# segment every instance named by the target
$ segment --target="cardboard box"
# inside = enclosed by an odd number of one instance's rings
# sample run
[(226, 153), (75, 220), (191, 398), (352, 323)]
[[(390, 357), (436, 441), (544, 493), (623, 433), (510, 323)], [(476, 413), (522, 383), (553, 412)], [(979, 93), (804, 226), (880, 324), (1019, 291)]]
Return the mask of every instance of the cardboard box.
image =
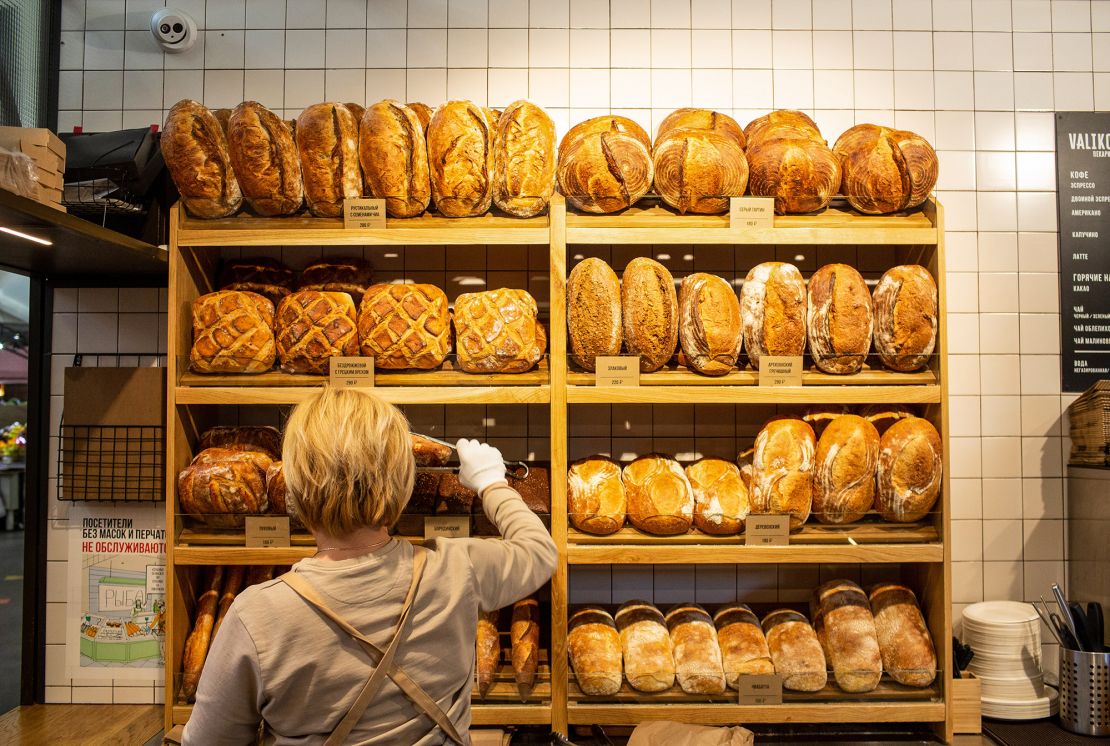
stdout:
[(41, 148), (46, 149), (53, 153), (64, 162), (66, 154), (65, 144), (50, 130), (43, 128), (27, 128), (3, 126), (0, 129), (0, 146), (12, 150), (20, 150), (26, 152), (28, 148)]
[(61, 191), (63, 188), (64, 182), (64, 178), (62, 174), (57, 172), (45, 170), (41, 168), (36, 168), (36, 172), (40, 185), (44, 188)]

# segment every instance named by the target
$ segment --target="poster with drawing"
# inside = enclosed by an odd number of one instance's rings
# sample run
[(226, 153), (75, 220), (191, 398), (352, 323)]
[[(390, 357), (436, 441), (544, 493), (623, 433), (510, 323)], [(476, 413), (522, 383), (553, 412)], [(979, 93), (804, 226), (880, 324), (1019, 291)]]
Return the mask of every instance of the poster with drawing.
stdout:
[(102, 507), (75, 504), (70, 508), (69, 520), (67, 626), (66, 668), (71, 679), (123, 679), (156, 683), (163, 681), (166, 597), (164, 514), (155, 505)]

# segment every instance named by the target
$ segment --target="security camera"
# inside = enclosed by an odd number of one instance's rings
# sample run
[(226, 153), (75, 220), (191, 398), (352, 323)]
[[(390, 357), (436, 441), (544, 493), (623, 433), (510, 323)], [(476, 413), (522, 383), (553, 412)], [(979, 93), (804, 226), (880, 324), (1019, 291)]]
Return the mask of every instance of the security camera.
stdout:
[(197, 40), (198, 32), (196, 23), (192, 17), (183, 11), (171, 8), (165, 8), (156, 12), (152, 15), (150, 28), (155, 40), (164, 51), (170, 53), (180, 53), (191, 49)]

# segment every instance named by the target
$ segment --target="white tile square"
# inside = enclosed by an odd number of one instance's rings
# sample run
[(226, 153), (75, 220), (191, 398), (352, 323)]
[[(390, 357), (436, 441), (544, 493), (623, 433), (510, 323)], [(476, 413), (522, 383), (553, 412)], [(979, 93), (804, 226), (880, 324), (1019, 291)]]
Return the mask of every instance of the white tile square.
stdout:
[(149, 31), (126, 31), (125, 36), (124, 67), (129, 70), (152, 69), (162, 70), (163, 66), (163, 53), (157, 45)]
[(981, 433), (980, 396), (956, 396), (949, 396), (949, 417), (950, 437), (979, 437)]
[(733, 30), (732, 45), (733, 67), (740, 69), (749, 69), (770, 68), (772, 64), (772, 32), (768, 30)]
[(464, 28), (456, 29), (452, 28), (448, 31), (447, 44), (447, 61), (448, 67), (457, 68), (486, 68), (488, 61), (487, 56), (488, 42), (486, 29)]
[(901, 30), (932, 30), (932, 11), (931, 4), (920, 0), (893, 0), (892, 6), (893, 28)]
[(62, 31), (59, 40), (60, 48), (59, 65), (61, 70), (84, 70), (84, 32), (78, 31), (66, 32)]
[(771, 29), (772, 11), (773, 0), (732, 0), (732, 15), (734, 27), (739, 26), (755, 29)]
[(205, 10), (204, 25), (206, 29), (243, 29), (245, 25), (245, 0), (212, 0), (206, 4)]
[(850, 31), (832, 31), (822, 30), (813, 32), (812, 36), (813, 50), (812, 56), (815, 69), (851, 69), (853, 64), (853, 37)]
[(796, 69), (811, 70), (813, 65), (813, 43), (812, 32), (795, 30), (777, 30), (772, 32), (773, 63), (775, 69)]
[(977, 314), (963, 313), (949, 313), (947, 320), (947, 332), (948, 350), (950, 354), (979, 354), (979, 327)]
[(1019, 192), (1018, 197), (1019, 221), (1019, 228), (1024, 231), (1056, 231), (1056, 201), (1054, 192)]
[(616, 604), (635, 599), (650, 600), (654, 595), (653, 578), (654, 572), (652, 566), (629, 565), (613, 565), (611, 569), (612, 581), (612, 602)]
[[(828, 70), (818, 69), (813, 71), (813, 105), (819, 109), (840, 109), (845, 110), (854, 108), (854, 82), (852, 70)], [(831, 130), (821, 121), (817, 122), (826, 132), (839, 130)]]
[(1042, 273), (1024, 272), (1019, 277), (1019, 296), (1021, 311), (1031, 313), (1059, 313), (1058, 300), (1059, 294), (1058, 275), (1053, 273)]
[(665, 107), (676, 108), (690, 105), (691, 89), (690, 69), (686, 68), (679, 69), (655, 69), (651, 70), (652, 102), (653, 107)]
[(953, 520), (977, 520), (982, 518), (982, 479), (951, 479), (950, 483), (951, 491), (951, 507)]
[(651, 32), (643, 29), (614, 29), (611, 33), (611, 59), (615, 68), (646, 68), (651, 66)]
[(1010, 72), (976, 72), (974, 77), (976, 109), (1005, 111), (1014, 109), (1014, 75)]
[(1021, 391), (1022, 395), (1031, 394), (1037, 394), (1046, 395), (1059, 394), (1061, 386), (1060, 380), (1061, 374), (1061, 359), (1059, 355), (1022, 355), (1020, 361)]
[(204, 89), (204, 104), (210, 108), (233, 108), (244, 100), (244, 75), (243, 70), (226, 70), (217, 75), (206, 74)]
[(1054, 31), (1087, 32), (1091, 30), (1091, 4), (1089, 0), (1052, 0), (1052, 27)]
[(534, 29), (529, 32), (529, 58), (531, 67), (566, 67), (569, 63), (569, 37), (567, 29)]
[(1020, 598), (1023, 591), (1024, 577), (1024, 564), (1019, 560), (1012, 561), (989, 561), (983, 563), (984, 600), (1007, 600)]
[[(350, 68), (328, 69), (325, 73), (325, 99), (330, 101), (354, 102), (359, 103), (364, 101), (366, 69), (360, 68)], [(359, 37), (362, 38), (362, 32), (358, 31)]]
[(650, 28), (651, 0), (610, 0), (609, 4), (610, 12), (610, 24), (612, 28)]
[(328, 28), (345, 28), (365, 30), (367, 17), (367, 3), (360, 0), (327, 0), (326, 7), (326, 24)]
[(749, 107), (759, 109), (765, 109), (774, 106), (774, 96), (772, 72), (768, 70), (733, 70), (732, 76), (733, 82), (733, 104), (740, 102)]
[(1051, 111), (1053, 107), (1054, 96), (1053, 91), (1053, 77), (1051, 73), (1029, 72), (1019, 72), (1014, 74), (1015, 95), (1014, 106), (1017, 111)]
[(1060, 520), (1037, 519), (1023, 521), (1024, 537), (1024, 559), (1034, 561), (1060, 560), (1064, 559), (1064, 521)]
[(979, 360), (981, 381), (980, 385), (983, 395), (1017, 395), (1022, 393), (1019, 360), (1018, 355), (1002, 355), (992, 354), (981, 356)]
[(1020, 330), (1020, 350), (1022, 354), (1059, 354), (1061, 350), (1060, 339), (1060, 314), (1040, 313), (1022, 313), (1019, 318)]
[(979, 438), (951, 438), (949, 442), (950, 451), (949, 462), (952, 478), (980, 478), (982, 474), (982, 454)]
[(570, 107), (585, 107), (608, 108), (610, 100), (609, 92), (610, 88), (609, 70), (605, 68), (600, 69), (570, 69)]
[(949, 394), (956, 395), (980, 394), (980, 379), (979, 356), (974, 354), (949, 354), (948, 376)]
[(853, 0), (852, 13), (853, 23), (856, 29), (865, 29), (888, 30), (893, 27), (892, 4), (887, 0)]
[[(569, 35), (570, 54), (569, 58), (572, 67), (593, 68), (608, 68), (610, 64), (610, 52), (609, 48), (610, 31), (602, 29), (572, 29)], [(728, 66), (728, 57), (726, 56), (725, 65)]]
[[(980, 272), (979, 277), (979, 309), (982, 314), (1016, 314), (1019, 309), (1018, 294), (1018, 274), (1014, 272)], [(993, 350), (997, 352), (1016, 352), (1016, 347), (1012, 350)], [(1015, 325), (1015, 336), (1017, 319), (1015, 315), (1010, 321)], [(1008, 320), (1006, 327), (1010, 325)], [(1014, 341), (1016, 345), (1016, 335)]]
[[(408, 9), (406, 0), (374, 0), (373, 5), (367, 7), (366, 22), (366, 28), (405, 28), (406, 24)], [(250, 15), (250, 10), (248, 6), (248, 19)]]
[(529, 99), (541, 107), (565, 107), (569, 105), (569, 70), (553, 68), (539, 69), (534, 68), (529, 71)]
[(570, 28), (579, 28), (609, 29), (609, 9), (607, 0), (571, 0), (570, 7)]
[(468, 100), (483, 106), (487, 104), (487, 72), (484, 68), (448, 68), (447, 95), (448, 100)]
[(1053, 65), (1053, 71), (1092, 71), (1092, 36), (1088, 33), (1052, 33)]
[(611, 84), (611, 103), (613, 107), (634, 108), (649, 108), (651, 103), (651, 71), (644, 69), (615, 69), (610, 70)]
[(271, 69), (253, 70), (244, 70), (244, 90), (249, 92), (253, 98), (274, 111), (284, 108), (284, 71)]
[(161, 109), (163, 94), (163, 72), (159, 70), (153, 71), (126, 71), (123, 75), (123, 105), (125, 109)]
[(506, 106), (514, 101), (528, 97), (528, 72), (526, 68), (520, 68), (512, 69), (506, 68), (504, 69), (489, 69), (487, 79), (487, 99), (491, 105), (501, 107)]
[(862, 70), (856, 69), (854, 73), (855, 100), (857, 109), (880, 109), (884, 110), (893, 108), (894, 102), (894, 84), (892, 71)]
[(939, 70), (973, 70), (973, 37), (971, 33), (965, 32), (939, 32), (933, 34), (933, 55), (935, 62), (935, 68)]
[(84, 109), (89, 110), (108, 110), (121, 108), (123, 99), (123, 71), (90, 71), (84, 73), (83, 91), (84, 95)]
[(488, 44), (489, 64), (490, 68), (511, 67), (528, 67), (528, 36), (520, 30), (514, 29), (490, 29), (488, 33)]
[(980, 150), (990, 150), (1013, 151), (1015, 146), (1014, 123), (1014, 114), (1009, 112), (975, 112), (975, 137), (976, 147)]
[(246, 14), (245, 26), (249, 29), (281, 29), (285, 28), (286, 12), (286, 0), (246, 0)]
[(1017, 152), (1017, 188), (1021, 190), (1032, 190), (1047, 191), (1056, 189), (1056, 179), (1055, 158), (1053, 153), (1039, 152)]
[(983, 572), (984, 563), (980, 561), (954, 563), (952, 570), (952, 601), (959, 603), (975, 603), (983, 600), (984, 585)]
[(190, 98), (196, 100), (203, 99), (203, 87), (204, 73), (200, 70), (167, 70), (164, 74), (164, 89), (163, 108), (168, 109), (181, 99)]
[(970, 30), (972, 26), (971, 5), (970, 0), (932, 0), (932, 13), (934, 30), (942, 31), (963, 30)]
[(936, 148), (946, 150), (973, 150), (975, 146), (974, 132), (975, 132), (973, 111), (937, 111), (935, 115), (936, 127)]
[(653, 28), (688, 29), (691, 25), (691, 8), (688, 0), (679, 1), (673, 0), (651, 0), (651, 24)]
[(651, 34), (651, 65), (655, 68), (664, 67), (668, 68), (689, 67), (691, 58), (690, 46), (691, 42), (691, 32), (687, 30), (680, 30), (668, 29), (660, 30), (652, 29)]
[(853, 32), (853, 43), (854, 65), (857, 70), (863, 69), (886, 70), (893, 69), (893, 33), (889, 31), (857, 31)]
[(124, 31), (87, 31), (84, 36), (84, 68), (88, 70), (109, 70), (122, 69), (124, 54)]
[(112, 686), (75, 686), (72, 687), (72, 700), (74, 703), (91, 704), (112, 704)]
[(978, 296), (979, 292), (978, 283), (979, 274), (972, 272), (947, 272), (946, 277), (948, 302), (947, 307), (948, 313), (977, 313), (979, 309)]
[(248, 30), (245, 34), (245, 63), (247, 67), (259, 69), (283, 69), (285, 56), (285, 33), (281, 30)]
[(304, 69), (319, 68), (324, 66), (324, 56), (325, 30), (287, 30), (285, 40), (285, 62), (286, 68), (300, 68)]
[(415, 29), (409, 28), (407, 39), (407, 54), (408, 68), (434, 68), (446, 66), (447, 58), (447, 29)]
[(446, 28), (448, 19), (448, 0), (408, 0), (408, 27), (413, 28)]
[(1053, 71), (1053, 53), (1052, 34), (1039, 32), (1037, 33), (1013, 33), (1012, 38), (1012, 43), (1014, 66), (1014, 71)]
[(977, 196), (978, 208), (978, 226), (980, 230), (995, 231), (1013, 231), (1017, 229), (1017, 205), (1016, 194), (1012, 192), (979, 192)]
[(1010, 562), (1020, 562), (1022, 558), (1023, 529), (1021, 518), (1012, 518), (1004, 520), (986, 520), (982, 521), (983, 539), (983, 558), (987, 561)]
[(972, 5), (972, 26), (977, 31), (993, 31), (1010, 32), (1012, 27), (1011, 16), (1011, 5), (1010, 0), (976, 0)]
[(361, 72), (366, 66), (366, 32), (361, 29), (330, 29), (325, 32), (325, 43), (326, 47), (325, 64), (328, 68), (358, 68)]
[(612, 578), (610, 566), (574, 566), (569, 573), (569, 584), (570, 600), (572, 604), (608, 604), (612, 602)]
[(1053, 151), (1055, 147), (1055, 125), (1052, 113), (1034, 112), (1022, 112), (1015, 115), (1017, 149), (1023, 151)]
[(933, 70), (933, 46), (931, 33), (920, 31), (894, 31), (893, 36), (893, 62), (895, 70)]
[(61, 13), (60, 26), (61, 30), (66, 31), (83, 30), (85, 27), (85, 0), (62, 0), (61, 5)]
[(1023, 478), (1023, 510), (1022, 514), (1025, 519), (1060, 519), (1064, 518), (1063, 505), (1063, 481), (1057, 478)]
[(775, 70), (773, 74), (775, 108), (798, 109), (811, 109), (813, 105), (813, 73), (809, 70)]
[(1024, 477), (1060, 477), (1064, 475), (1061, 443), (1061, 439), (1056, 437), (1022, 437), (1022, 469)]
[(448, 27), (453, 28), (486, 28), (488, 21), (488, 0), (448, 0)]
[[(980, 354), (1017, 354), (1019, 350), (1019, 340), (1018, 319), (1016, 313), (980, 313)], [(983, 302), (982, 296), (980, 302), (981, 306)]]
[(1091, 4), (1091, 10), (1092, 30), (1096, 32), (1105, 32), (1110, 31), (1110, 6), (1103, 2), (1096, 2)]
[(60, 71), (59, 76), (59, 87), (58, 104), (60, 109), (82, 109), (82, 101), (83, 73), (79, 71)]
[(938, 70), (934, 74), (935, 105), (938, 110), (969, 110), (974, 108), (974, 84), (971, 72), (955, 71), (942, 71)]
[(974, 231), (977, 227), (975, 192), (967, 191), (946, 191), (937, 193), (937, 199), (945, 205), (946, 219), (946, 229), (954, 231)]
[(772, 29), (810, 29), (812, 25), (812, 12), (811, 3), (804, 0), (775, 0), (772, 4)]
[[(413, 100), (406, 96), (406, 90), (407, 84), (406, 73), (405, 69), (376, 69), (370, 68), (366, 71), (366, 92), (363, 100), (368, 104), (387, 99), (393, 99), (402, 101)], [(442, 98), (434, 100), (436, 104), (442, 101)]]
[[(46, 685), (54, 687), (67, 686), (71, 683), (65, 672), (65, 645), (47, 645), (45, 649), (45, 673)], [(64, 569), (65, 563), (50, 563), (57, 564)], [(64, 592), (64, 584), (62, 587)]]
[(1093, 110), (1093, 95), (1094, 87), (1092, 74), (1084, 72), (1054, 72), (1053, 77), (1054, 103), (1056, 110)]
[(973, 37), (973, 47), (974, 69), (981, 71), (1013, 71), (1013, 47), (1012, 34), (1008, 33), (984, 32), (974, 32)]
[(900, 110), (919, 110), (932, 112), (934, 106), (933, 73), (929, 71), (895, 71), (894, 76), (895, 107)]
[(1105, 72), (1110, 71), (1110, 34), (1104, 33), (1092, 35), (1093, 57), (1093, 70), (1097, 72)]
[(982, 560), (983, 548), (982, 522), (966, 520), (952, 520), (951, 525), (952, 562), (978, 562)]
[(965, 232), (946, 231), (946, 267), (948, 271), (975, 272), (978, 268), (977, 245), (976, 238), (977, 234)]
[[(1017, 245), (1017, 234), (1011, 232), (979, 233), (979, 270), (985, 272), (1018, 272)], [(987, 310), (1000, 310), (998, 309), (983, 309)]]
[(326, 14), (326, 5), (325, 0), (292, 0), (292, 2), (287, 2), (285, 8), (285, 28), (323, 28)]
[[(730, 29), (732, 23), (731, 4), (722, 0), (691, 0), (691, 27), (697, 29)], [(587, 3), (591, 0), (581, 0)]]
[(325, 86), (325, 75), (324, 70), (285, 70), (285, 81), (284, 106), (291, 109), (301, 109), (324, 100)]
[(1012, 25), (1014, 31), (1052, 31), (1051, 9), (1049, 0), (1012, 0)]
[(85, 0), (85, 28), (90, 30), (121, 29), (125, 27), (125, 5), (124, 0)]
[(985, 436), (1012, 436), (1020, 431), (1021, 405), (1021, 398), (1017, 396), (983, 396), (980, 404), (981, 418), (981, 433)]

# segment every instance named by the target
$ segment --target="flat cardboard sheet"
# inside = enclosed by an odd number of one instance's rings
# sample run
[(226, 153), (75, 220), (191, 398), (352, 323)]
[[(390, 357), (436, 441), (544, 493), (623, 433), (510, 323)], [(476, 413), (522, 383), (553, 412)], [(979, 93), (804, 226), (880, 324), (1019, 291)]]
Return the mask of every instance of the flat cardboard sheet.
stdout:
[(754, 736), (752, 732), (740, 726), (728, 727), (712, 727), (686, 724), (668, 721), (658, 721), (638, 725), (627, 742), (627, 746), (754, 746)]

